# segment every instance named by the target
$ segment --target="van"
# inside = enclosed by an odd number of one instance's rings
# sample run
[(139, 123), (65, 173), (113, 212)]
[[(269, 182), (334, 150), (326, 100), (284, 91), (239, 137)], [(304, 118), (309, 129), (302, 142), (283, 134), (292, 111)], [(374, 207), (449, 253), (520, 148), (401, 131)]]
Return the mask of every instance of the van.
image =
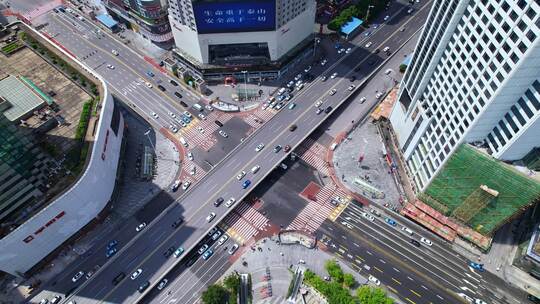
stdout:
[(334, 143), (330, 146), (330, 150), (334, 151), (337, 147), (338, 144), (336, 143)]
[(278, 96), (280, 96), (284, 94), (286, 92), (286, 88), (283, 88), (282, 86), (278, 92)]
[(200, 104), (196, 103), (193, 105), (193, 109), (194, 108), (199, 111), (203, 111), (203, 108)]
[(257, 165), (253, 167), (252, 166), (251, 172), (254, 174), (258, 172), (260, 168), (260, 167), (261, 166)]
[(179, 140), (184, 147), (188, 147), (189, 146), (186, 140), (182, 137), (181, 136)]

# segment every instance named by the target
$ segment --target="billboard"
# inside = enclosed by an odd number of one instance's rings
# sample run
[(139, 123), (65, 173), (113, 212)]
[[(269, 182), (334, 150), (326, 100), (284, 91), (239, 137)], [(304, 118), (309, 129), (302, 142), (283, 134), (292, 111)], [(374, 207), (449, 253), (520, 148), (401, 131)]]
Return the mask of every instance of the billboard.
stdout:
[(275, 30), (275, 23), (276, 7), (275, 0), (227, 0), (223, 1), (209, 0), (193, 0), (193, 6), (198, 32), (201, 34), (231, 32), (268, 31)]

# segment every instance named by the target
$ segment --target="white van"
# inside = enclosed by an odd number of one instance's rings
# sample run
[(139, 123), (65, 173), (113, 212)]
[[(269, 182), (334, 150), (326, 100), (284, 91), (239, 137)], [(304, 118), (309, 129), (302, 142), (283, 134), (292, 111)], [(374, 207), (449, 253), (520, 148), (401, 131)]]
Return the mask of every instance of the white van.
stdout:
[(253, 167), (252, 166), (251, 172), (254, 174), (258, 172), (260, 168), (260, 167), (261, 166), (257, 165)]
[(204, 108), (200, 105), (200, 104), (196, 103), (193, 105), (193, 109), (194, 108), (199, 111), (203, 111)]
[(181, 136), (179, 140), (184, 147), (188, 147), (189, 146), (186, 140), (182, 137)]

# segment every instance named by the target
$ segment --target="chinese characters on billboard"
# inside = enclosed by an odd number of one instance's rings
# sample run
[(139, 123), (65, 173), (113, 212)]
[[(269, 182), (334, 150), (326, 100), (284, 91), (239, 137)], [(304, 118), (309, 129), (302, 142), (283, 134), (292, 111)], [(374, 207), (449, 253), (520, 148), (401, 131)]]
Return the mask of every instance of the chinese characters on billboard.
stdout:
[(230, 32), (257, 31), (270, 31), (275, 29), (275, 0), (228, 1), (197, 0), (199, 1), (193, 1), (193, 6), (198, 30), (199, 34)]

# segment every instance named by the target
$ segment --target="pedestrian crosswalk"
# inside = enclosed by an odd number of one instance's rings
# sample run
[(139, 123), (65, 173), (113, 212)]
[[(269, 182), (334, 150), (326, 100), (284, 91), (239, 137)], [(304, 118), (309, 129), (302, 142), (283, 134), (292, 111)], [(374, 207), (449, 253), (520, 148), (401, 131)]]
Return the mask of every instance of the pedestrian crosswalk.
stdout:
[(60, 0), (53, 0), (40, 6), (27, 11), (21, 12), (21, 15), (26, 19), (30, 21), (46, 13), (56, 7), (60, 6), (63, 2)]
[[(206, 172), (199, 166), (194, 162), (186, 159), (183, 164), (182, 167), (181, 180), (185, 181), (188, 180), (192, 182), (193, 183), (200, 180), (205, 176)], [(194, 170), (195, 168), (195, 174), (191, 174), (193, 168)]]
[(209, 114), (204, 120), (200, 119), (196, 119), (185, 128), (181, 130), (182, 135), (190, 146), (197, 147), (203, 150), (207, 151), (214, 146), (217, 142), (216, 134), (214, 134), (220, 127), (214, 122), (218, 119), (221, 123), (225, 123), (233, 117), (230, 113), (222, 113), (214, 111)]
[(329, 166), (326, 160), (327, 148), (314, 140), (308, 137), (295, 151), (298, 156), (308, 164), (316, 169), (320, 172), (325, 175), (329, 175)]
[(248, 115), (244, 117), (244, 121), (254, 128), (258, 128), (261, 126), (270, 119), (272, 118), (275, 113), (271, 111), (265, 110), (261, 109), (263, 108), (258, 108), (258, 109)]
[(349, 199), (347, 193), (343, 190), (337, 187), (333, 183), (329, 183), (320, 189), (320, 190), (315, 196), (315, 200), (308, 200), (308, 204), (304, 208), (291, 223), (287, 228), (290, 230), (298, 230), (312, 233), (316, 231), (326, 219), (336, 212), (336, 210), (342, 207), (338, 205), (337, 207), (330, 201), (338, 195), (344, 202)]
[(232, 212), (228, 214), (220, 224), (222, 229), (224, 230), (239, 243), (243, 244), (251, 238), (256, 236), (260, 231), (266, 227), (268, 223), (268, 219), (253, 207), (252, 203), (242, 201)]

